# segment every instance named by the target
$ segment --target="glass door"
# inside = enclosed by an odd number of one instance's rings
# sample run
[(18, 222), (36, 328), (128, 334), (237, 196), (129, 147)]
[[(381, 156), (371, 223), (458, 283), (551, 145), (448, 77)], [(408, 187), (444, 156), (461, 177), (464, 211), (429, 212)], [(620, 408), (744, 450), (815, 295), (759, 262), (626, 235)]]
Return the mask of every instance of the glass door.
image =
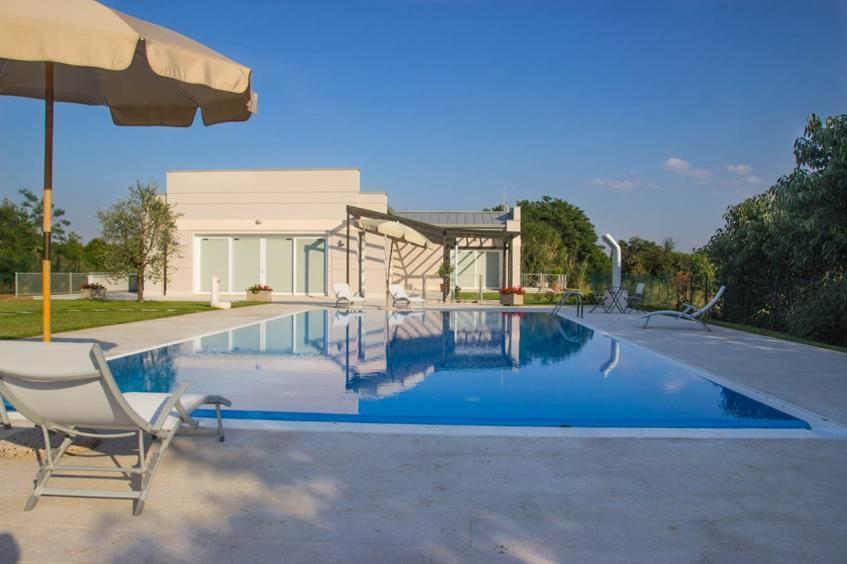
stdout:
[(229, 292), (229, 238), (202, 238), (200, 242), (200, 291), (205, 292), (211, 292), (211, 278), (214, 276), (220, 278), (220, 292)]
[(326, 294), (326, 243), (325, 239), (305, 238), (296, 238), (296, 249), (295, 260), (296, 282), (295, 292), (299, 294), (322, 295)]
[(279, 237), (268, 237), (266, 240), (265, 283), (273, 288), (274, 292), (291, 294), (293, 291), (293, 238)]

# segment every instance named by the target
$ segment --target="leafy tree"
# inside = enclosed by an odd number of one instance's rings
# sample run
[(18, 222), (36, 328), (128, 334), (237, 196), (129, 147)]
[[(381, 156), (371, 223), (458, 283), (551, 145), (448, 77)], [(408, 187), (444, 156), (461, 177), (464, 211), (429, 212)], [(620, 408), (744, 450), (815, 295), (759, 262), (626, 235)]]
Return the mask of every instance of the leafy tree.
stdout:
[[(767, 325), (771, 327), (840, 344), (847, 344), (847, 318), (839, 313), (847, 310), (847, 296), (842, 292), (847, 274), (847, 127), (847, 115), (829, 117), (824, 121), (812, 114), (802, 136), (794, 144), (796, 168), (764, 193), (751, 197), (728, 209), (724, 217), (726, 224), (715, 233), (705, 250), (716, 267), (717, 276), (728, 284), (726, 303), (728, 316), (740, 321)], [(818, 314), (826, 308), (832, 313), (824, 317)]]
[(521, 240), (523, 271), (530, 273), (561, 273), (567, 262), (567, 252), (557, 231), (550, 225), (544, 223), (536, 222), (522, 226)]
[(29, 219), (26, 210), (8, 199), (4, 199), (0, 204), (0, 275), (10, 279), (13, 273), (17, 271), (33, 271), (38, 261), (38, 257), (32, 251), (39, 246), (39, 231)]
[(176, 237), (176, 221), (178, 216), (173, 209), (157, 192), (157, 186), (154, 182), (143, 186), (140, 182), (129, 188), (130, 194), (128, 198), (118, 202), (106, 211), (98, 211), (98, 217), (100, 221), (102, 238), (106, 245), (106, 270), (119, 277), (131, 271), (138, 276), (138, 302), (144, 301), (145, 280), (160, 281), (164, 278), (164, 270), (169, 254), (178, 253), (178, 245)]
[[(540, 201), (523, 200), (516, 203), (521, 207), (522, 220), (522, 241), (525, 233), (529, 235), (529, 249), (524, 242), (522, 246), (524, 272), (532, 271), (527, 260), (537, 261), (540, 256), (549, 256), (551, 250), (565, 249), (562, 255), (562, 265), (555, 270), (569, 275), (577, 284), (581, 282), (586, 272), (606, 268), (609, 260), (597, 242), (598, 238), (594, 227), (583, 210), (564, 200), (544, 195)], [(533, 243), (543, 240), (548, 249), (537, 252), (532, 247)], [(548, 240), (555, 234), (558, 238), (558, 242)], [(547, 226), (545, 231), (535, 225), (539, 224)]]

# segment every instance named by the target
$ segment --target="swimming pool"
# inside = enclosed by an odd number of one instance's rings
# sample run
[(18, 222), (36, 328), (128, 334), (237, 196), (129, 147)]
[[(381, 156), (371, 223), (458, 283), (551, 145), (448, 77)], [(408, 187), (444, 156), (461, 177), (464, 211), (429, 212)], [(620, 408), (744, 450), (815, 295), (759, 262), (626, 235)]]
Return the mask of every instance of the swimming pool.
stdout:
[[(110, 360), (109, 364), (122, 391), (169, 391), (188, 380), (192, 391), (222, 394), (233, 400), (233, 409), (224, 412), (229, 418), (310, 421), (545, 427), (772, 428), (810, 428), (806, 422), (710, 380), (694, 369), (566, 319), (541, 312), (483, 310), (410, 312), (313, 310)], [(210, 411), (198, 410), (197, 416), (212, 416)]]

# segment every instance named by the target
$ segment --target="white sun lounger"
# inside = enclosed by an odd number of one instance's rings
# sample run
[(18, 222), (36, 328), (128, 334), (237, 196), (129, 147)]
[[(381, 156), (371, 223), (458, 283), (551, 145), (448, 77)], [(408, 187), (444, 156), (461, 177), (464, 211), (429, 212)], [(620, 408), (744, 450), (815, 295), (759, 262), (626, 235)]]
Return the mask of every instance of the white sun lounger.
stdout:
[[(60, 496), (134, 499), (134, 515), (140, 515), (153, 477), (164, 454), (183, 422), (196, 429), (198, 424), (189, 414), (200, 405), (211, 404), (216, 408), (219, 441), (224, 440), (220, 410), (221, 405), (230, 406), (230, 401), (220, 396), (187, 394), (188, 383), (183, 383), (174, 393), (122, 393), (117, 386), (99, 346), (91, 343), (53, 343), (0, 341), (0, 392), (19, 413), (42, 429), (47, 459), (40, 461), (33, 492), (25, 507), (28, 512), (35, 506), (41, 496)], [(133, 467), (59, 465), (60, 460), (77, 437), (92, 437), (102, 439), (114, 439), (134, 437), (138, 440), (138, 465)], [(89, 473), (115, 473), (127, 476), (139, 475), (140, 489), (127, 491), (49, 487), (47, 483), (54, 473), (82, 477)], [(159, 448), (148, 458), (145, 453), (145, 434), (160, 442)], [(49, 431), (64, 435), (61, 443), (55, 450), (50, 443)]]
[(426, 302), (423, 298), (416, 296), (409, 296), (402, 285), (397, 284), (389, 285), (389, 292), (393, 300), (393, 305), (397, 307), (402, 307), (403, 304), (406, 307), (410, 307), (413, 305), (421, 306)]
[(347, 306), (364, 305), (365, 301), (365, 298), (354, 294), (347, 283), (333, 283), (333, 290), (336, 298), (335, 307), (339, 307), (340, 304), (345, 303)]
[(651, 318), (659, 315), (672, 317), (678, 319), (685, 319), (699, 323), (705, 329), (710, 332), (710, 328), (701, 319), (708, 311), (712, 309), (722, 296), (725, 290), (726, 286), (721, 286), (715, 296), (703, 308), (696, 310), (695, 306), (688, 304), (683, 304), (685, 308), (681, 311), (663, 310), (651, 312), (641, 316), (644, 321), (643, 328), (646, 328)]

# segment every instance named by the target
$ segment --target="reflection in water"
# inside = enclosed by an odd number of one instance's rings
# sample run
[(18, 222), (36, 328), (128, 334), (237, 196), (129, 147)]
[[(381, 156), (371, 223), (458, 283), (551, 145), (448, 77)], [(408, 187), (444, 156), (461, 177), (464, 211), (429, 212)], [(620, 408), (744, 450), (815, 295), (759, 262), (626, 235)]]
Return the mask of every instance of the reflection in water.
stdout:
[(610, 338), (610, 351), (609, 360), (601, 366), (600, 371), (604, 378), (607, 378), (617, 366), (620, 361), (621, 351), (620, 342), (614, 338)]
[(269, 418), (343, 421), (399, 422), (493, 425), (707, 427), (803, 427), (804, 423), (747, 397), (717, 385), (676, 363), (613, 339), (596, 338), (590, 328), (544, 313), (490, 311), (364, 311), (313, 310), (195, 339), (175, 345), (108, 361), (123, 391), (168, 391), (189, 380), (193, 392), (220, 393), (234, 400), (230, 415)]

